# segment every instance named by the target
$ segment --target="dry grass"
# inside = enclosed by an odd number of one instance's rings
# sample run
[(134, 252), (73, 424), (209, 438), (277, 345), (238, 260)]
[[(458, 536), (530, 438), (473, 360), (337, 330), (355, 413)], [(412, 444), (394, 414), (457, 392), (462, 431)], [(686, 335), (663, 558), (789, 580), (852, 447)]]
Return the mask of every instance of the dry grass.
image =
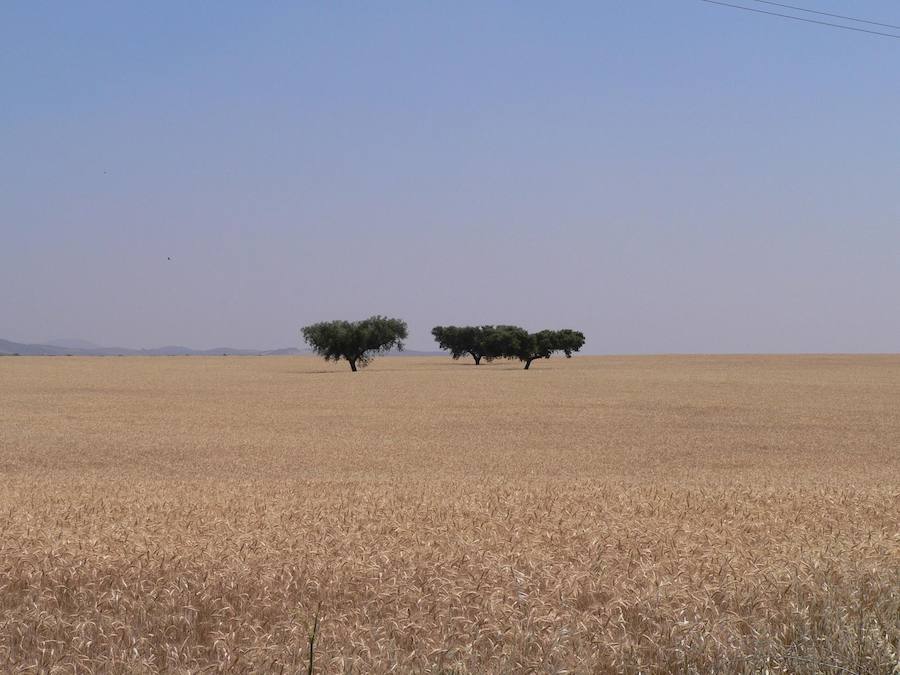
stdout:
[(310, 627), (320, 614), (313, 661), (317, 672), (783, 672), (888, 673), (897, 668), (900, 633), (900, 356), (878, 357), (728, 357), (582, 358), (538, 362), (527, 374), (516, 363), (473, 367), (438, 358), (381, 359), (358, 375), (310, 358), (0, 358), (0, 670), (35, 672), (307, 672)]

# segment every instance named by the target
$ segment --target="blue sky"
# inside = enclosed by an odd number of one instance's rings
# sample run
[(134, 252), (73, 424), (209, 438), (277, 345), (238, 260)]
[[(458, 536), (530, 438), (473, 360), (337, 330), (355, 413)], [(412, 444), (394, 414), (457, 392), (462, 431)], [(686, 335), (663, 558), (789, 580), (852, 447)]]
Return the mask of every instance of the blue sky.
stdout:
[[(616, 0), (590, 3), (65, 3), (5, 2), (0, 12), (0, 337), (24, 342), (77, 337), (117, 346), (278, 347), (299, 344), (298, 327), (317, 320), (387, 314), (408, 320), (412, 348), (431, 348), (430, 326), (451, 323), (517, 323), (531, 329), (570, 327), (585, 331), (590, 353), (900, 351), (900, 41), (755, 15), (694, 0)], [(799, 0), (796, 4), (900, 25), (900, 5), (893, 1)]]

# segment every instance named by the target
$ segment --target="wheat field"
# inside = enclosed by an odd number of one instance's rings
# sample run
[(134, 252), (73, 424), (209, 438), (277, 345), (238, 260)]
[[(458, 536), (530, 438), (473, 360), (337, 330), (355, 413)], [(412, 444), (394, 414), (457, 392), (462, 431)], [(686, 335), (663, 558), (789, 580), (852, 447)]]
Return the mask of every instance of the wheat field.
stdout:
[(380, 358), (360, 374), (310, 357), (0, 358), (0, 671), (38, 673), (266, 672), (581, 673), (897, 673), (900, 640), (900, 356), (670, 357), (580, 357), (537, 362), (529, 372), (505, 362), (476, 366), (437, 357)]

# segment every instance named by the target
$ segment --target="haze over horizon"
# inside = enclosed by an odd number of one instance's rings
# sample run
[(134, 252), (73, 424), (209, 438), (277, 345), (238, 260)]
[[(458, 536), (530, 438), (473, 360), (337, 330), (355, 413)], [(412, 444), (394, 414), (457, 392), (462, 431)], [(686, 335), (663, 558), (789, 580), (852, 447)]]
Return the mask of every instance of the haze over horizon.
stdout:
[[(407, 320), (412, 350), (435, 350), (429, 331), (436, 324), (515, 323), (530, 329), (575, 328), (587, 334), (586, 353), (900, 352), (900, 41), (782, 20), (694, 1), (645, 1), (556, 6), (531, 3), (370, 6), (218, 3), (214, 5), (81, 3), (73, 5), (4, 4), (0, 13), (0, 338), (31, 343), (77, 338), (106, 346), (276, 349), (300, 345), (299, 326), (333, 318), (359, 319), (378, 313)], [(816, 9), (900, 24), (900, 7), (891, 1), (816, 0)]]

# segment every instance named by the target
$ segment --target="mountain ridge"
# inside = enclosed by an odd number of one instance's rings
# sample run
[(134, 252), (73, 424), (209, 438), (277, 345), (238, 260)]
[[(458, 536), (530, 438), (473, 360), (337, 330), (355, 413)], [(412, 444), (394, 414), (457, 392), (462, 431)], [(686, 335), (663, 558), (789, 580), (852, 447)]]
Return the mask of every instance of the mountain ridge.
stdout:
[[(161, 347), (136, 349), (116, 347), (105, 347), (77, 339), (55, 340), (45, 343), (21, 343), (0, 339), (0, 355), (45, 356), (221, 356), (229, 355), (240, 356), (289, 356), (313, 354), (312, 349), (289, 347), (269, 350), (239, 349), (224, 347), (198, 350), (178, 345), (166, 345)], [(444, 351), (406, 350), (401, 351), (392, 350), (384, 356), (430, 356), (445, 355)], [(92, 345), (89, 347), (74, 347), (75, 344)]]
[[(21, 343), (0, 339), (0, 355), (54, 356), (164, 356), (195, 355), (199, 356), (222, 355), (298, 355), (308, 353), (308, 351), (290, 347), (271, 350), (238, 349), (227, 347), (200, 350), (176, 345), (168, 345), (156, 348), (135, 349), (94, 345), (90, 347), (76, 347), (71, 345), (79, 343), (92, 344), (78, 340), (53, 340), (58, 344), (42, 343)], [(64, 342), (69, 346), (60, 346)]]

